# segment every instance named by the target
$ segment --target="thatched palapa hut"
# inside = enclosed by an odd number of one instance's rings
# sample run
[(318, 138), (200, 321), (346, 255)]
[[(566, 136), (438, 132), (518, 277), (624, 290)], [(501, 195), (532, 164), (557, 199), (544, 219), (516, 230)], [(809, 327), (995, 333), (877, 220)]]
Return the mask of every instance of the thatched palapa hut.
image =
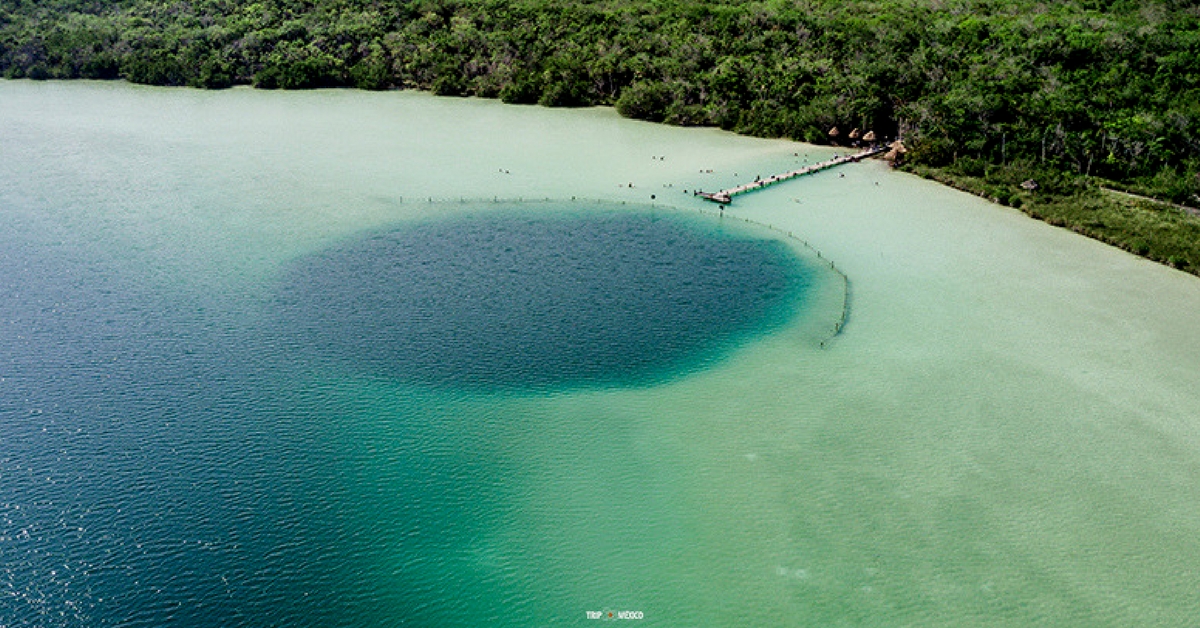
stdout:
[(871, 143), (875, 142), (877, 138), (876, 134), (872, 131), (868, 131), (867, 133), (862, 136), (862, 140), (866, 142)]
[(898, 163), (907, 151), (901, 140), (898, 140), (889, 145), (889, 151), (884, 154), (883, 158), (888, 161), (894, 164)]

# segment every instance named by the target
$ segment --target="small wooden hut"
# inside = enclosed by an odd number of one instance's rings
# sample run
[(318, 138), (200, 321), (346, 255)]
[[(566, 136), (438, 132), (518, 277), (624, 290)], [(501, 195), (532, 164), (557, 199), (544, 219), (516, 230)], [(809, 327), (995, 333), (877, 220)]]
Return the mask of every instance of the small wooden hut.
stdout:
[(882, 157), (894, 165), (899, 162), (907, 151), (901, 140), (898, 140), (889, 145), (889, 151)]

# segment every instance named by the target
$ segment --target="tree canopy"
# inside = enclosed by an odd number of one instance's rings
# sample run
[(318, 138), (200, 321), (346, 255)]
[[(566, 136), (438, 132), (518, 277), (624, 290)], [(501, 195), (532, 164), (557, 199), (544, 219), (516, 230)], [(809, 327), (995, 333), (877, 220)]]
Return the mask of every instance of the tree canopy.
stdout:
[(829, 127), (873, 129), (882, 137), (903, 134), (914, 162), (968, 172), (996, 166), (1101, 178), (1175, 202), (1200, 205), (1200, 7), (1178, 0), (1154, 2), (1083, 0), (771, 0), (752, 2), (681, 0), (131, 0), (0, 0), (0, 69), (7, 77), (124, 79), (140, 83), (220, 88), (240, 83), (283, 90), (346, 85), (365, 89), (420, 88), (447, 95), (471, 95), (552, 106), (614, 105), (623, 115), (681, 125), (713, 125), (743, 133), (827, 143)]

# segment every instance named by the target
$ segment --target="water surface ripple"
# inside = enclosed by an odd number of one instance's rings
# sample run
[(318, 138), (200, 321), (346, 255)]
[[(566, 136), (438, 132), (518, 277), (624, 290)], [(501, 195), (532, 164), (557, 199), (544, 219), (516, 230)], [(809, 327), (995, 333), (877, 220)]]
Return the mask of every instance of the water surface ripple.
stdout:
[(811, 277), (785, 243), (747, 235), (700, 218), (649, 212), (592, 211), (519, 213), (507, 212), (416, 224), (355, 239), (298, 261), (288, 273), (279, 297), (283, 328), (294, 334), (291, 345), (346, 359), (363, 373), (412, 383), (483, 390), (648, 383), (702, 366), (748, 334), (776, 327), (793, 313)]

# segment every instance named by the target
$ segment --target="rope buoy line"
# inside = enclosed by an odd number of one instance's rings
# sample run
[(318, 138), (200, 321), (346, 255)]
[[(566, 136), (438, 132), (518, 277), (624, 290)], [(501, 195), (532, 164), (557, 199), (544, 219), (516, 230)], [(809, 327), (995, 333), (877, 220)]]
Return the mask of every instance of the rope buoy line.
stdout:
[[(769, 224), (742, 217), (738, 217), (742, 222), (770, 230), (800, 244), (810, 251), (841, 278), (843, 283), (843, 300), (841, 316), (833, 326), (831, 333), (819, 342), (820, 348), (827, 348), (828, 343), (838, 336), (844, 331), (849, 319), (851, 290), (849, 277), (830, 260), (824, 257), (820, 250), (813, 246), (808, 241), (794, 235), (793, 232), (784, 230)], [(492, 203), (496, 204), (540, 202), (545, 203), (558, 201), (567, 202), (592, 202), (627, 206), (629, 201), (572, 196), (568, 199), (555, 199), (547, 196), (542, 199), (526, 201), (523, 197), (505, 198), (494, 196), (489, 200), (485, 197), (474, 199), (459, 195), (458, 204), (475, 203)], [(717, 213), (700, 208), (692, 209), (652, 202), (642, 204), (654, 208), (685, 212), (693, 212), (722, 219), (728, 218), (724, 213), (724, 207)], [(429, 204), (454, 202), (451, 198), (438, 199), (427, 197)], [(398, 201), (403, 203), (402, 195)]]

